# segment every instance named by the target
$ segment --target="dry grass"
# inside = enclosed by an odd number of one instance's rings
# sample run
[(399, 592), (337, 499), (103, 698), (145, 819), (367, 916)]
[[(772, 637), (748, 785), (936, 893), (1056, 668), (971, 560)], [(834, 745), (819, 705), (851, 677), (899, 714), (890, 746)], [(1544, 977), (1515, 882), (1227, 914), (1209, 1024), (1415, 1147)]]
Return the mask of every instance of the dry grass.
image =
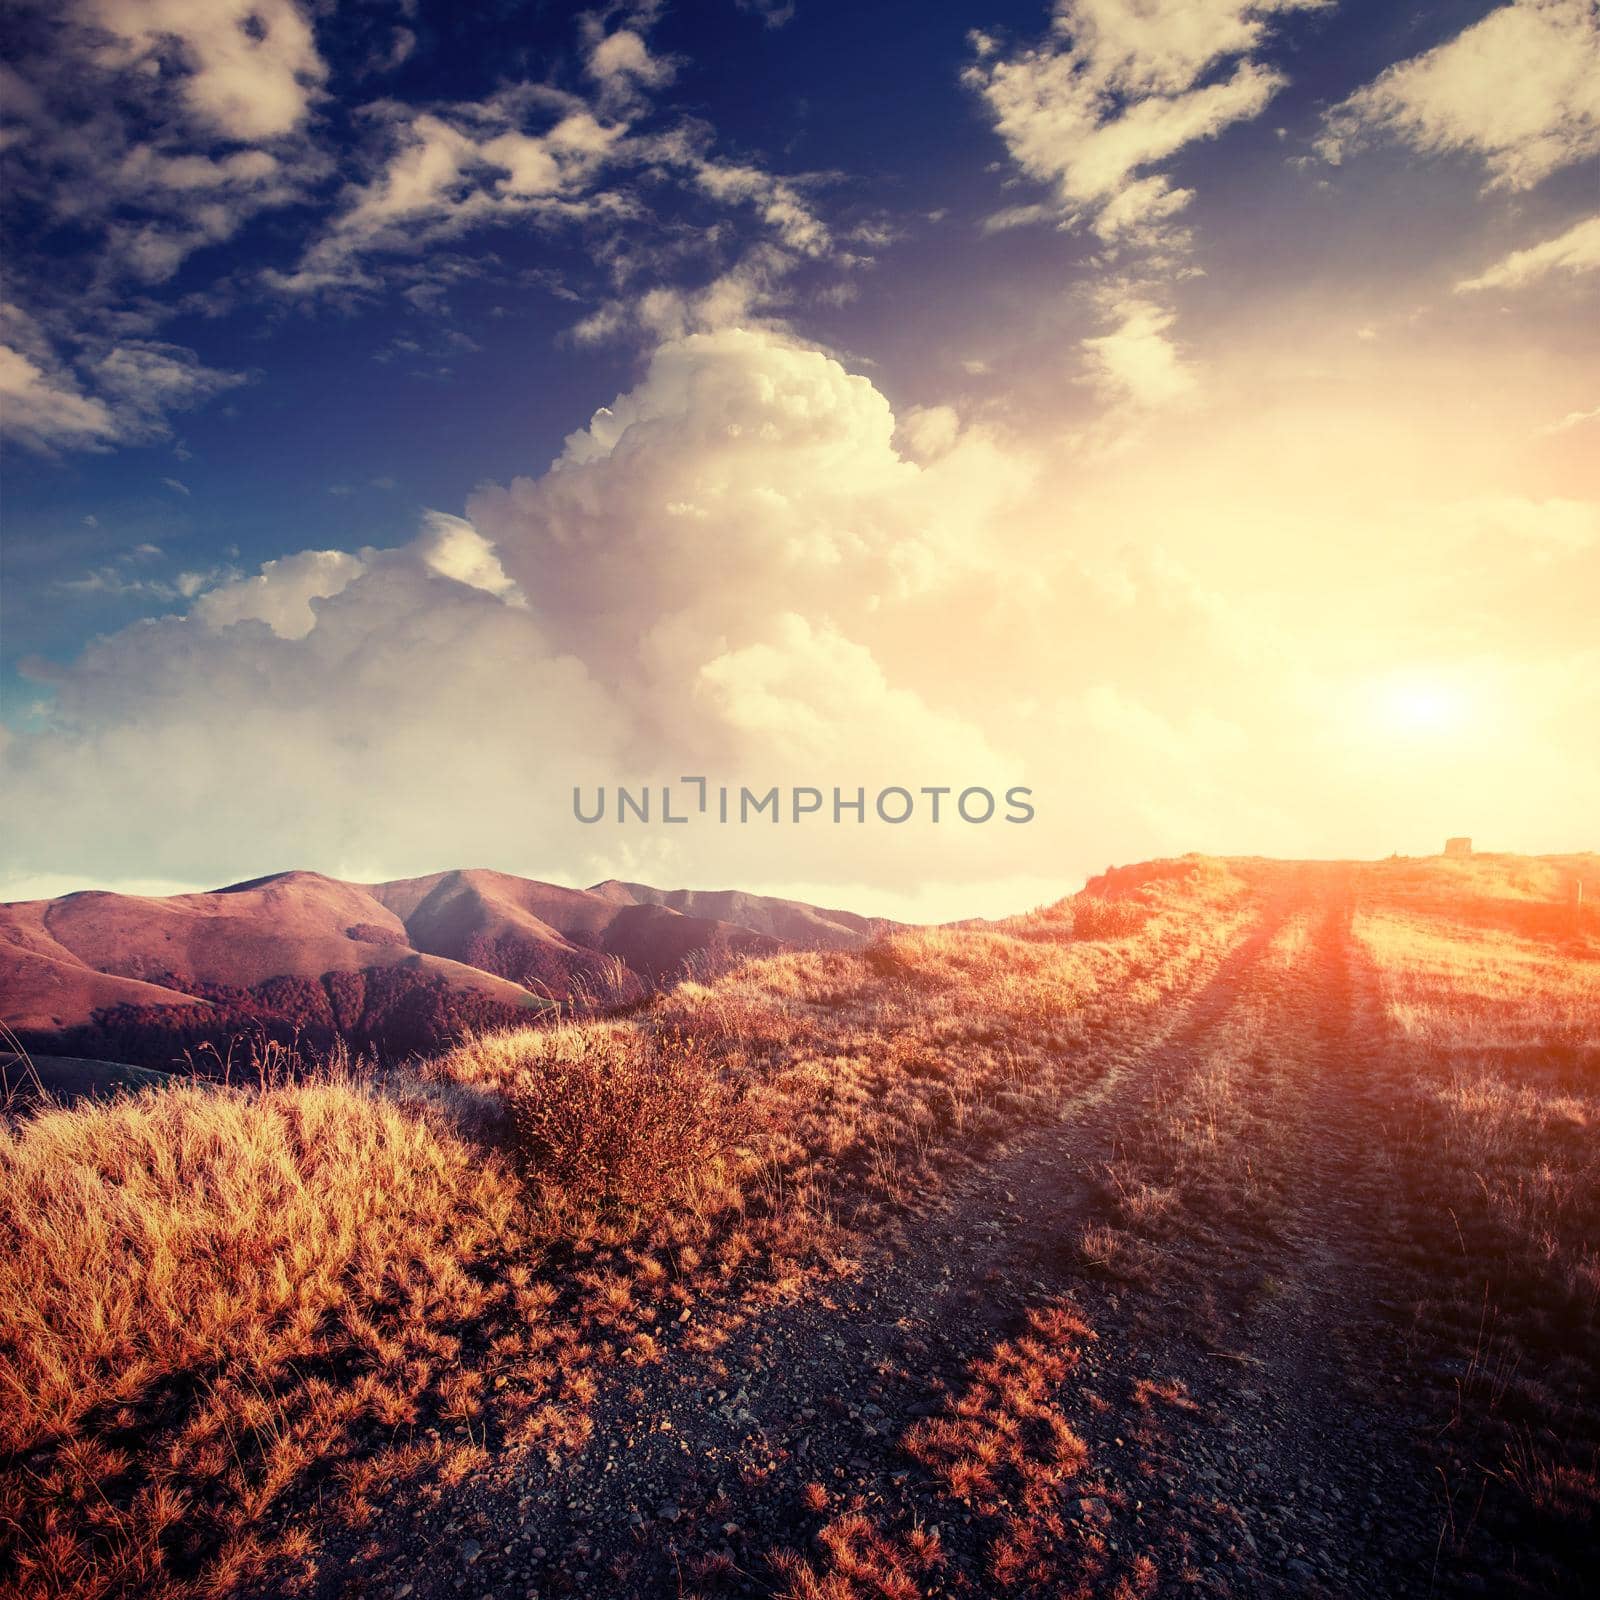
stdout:
[[(1446, 1405), (1438, 1420), (1447, 1484), (1464, 1509), (1453, 1536), (1463, 1549), (1488, 1476), (1501, 1514), (1537, 1514), (1540, 1540), (1556, 1551), (1591, 1537), (1600, 1516), (1600, 1007), (1600, 927), (1571, 891), (1579, 879), (1593, 903), (1595, 859), (1476, 858), (1461, 861), (1390, 861), (1338, 870), (1326, 920), (1291, 917), (1231, 993), (1229, 1008), (1191, 1039), (1179, 1036), (1154, 1064), (1147, 1097), (1105, 1172), (1109, 1216), (1086, 1227), (1076, 1246), (1083, 1265), (1105, 1275), (1166, 1288), (1186, 1269), (1212, 1287), (1234, 1274), (1243, 1293), (1259, 1291), (1256, 1240), (1271, 1236), (1295, 1204), (1328, 1115), (1344, 1118), (1355, 1169), (1382, 1174), (1365, 1200), (1393, 1282), (1372, 1289), (1407, 1299), (1414, 1386), (1443, 1388)], [(1353, 895), (1349, 971), (1341, 951), (1340, 896)]]
[[(627, 1019), (588, 1019), (479, 1037), (407, 1074), (162, 1089), (76, 1110), (16, 1107), (0, 1148), (0, 1584), (40, 1597), (225, 1595), (255, 1584), (286, 1592), (314, 1576), (327, 1529), (370, 1525), (399, 1482), (459, 1483), (516, 1448), (578, 1449), (602, 1378), (709, 1334), (696, 1303), (756, 1308), (819, 1273), (848, 1273), (861, 1239), (925, 1195), (941, 1168), (1145, 1062), (1152, 1073), (1105, 1178), (1110, 1207), (1077, 1241), (1086, 1267), (1137, 1281), (1170, 1269), (1175, 1241), (1240, 1244), (1269, 1237), (1292, 1205), (1326, 1075), (1345, 1071), (1373, 1153), (1385, 1161), (1415, 1302), (1417, 1360), (1451, 1376), (1445, 1446), (1575, 1539), (1594, 1526), (1600, 1417), (1600, 1157), (1600, 936), (1564, 898), (1577, 866), (1485, 861), (1377, 864), (1355, 871), (1354, 979), (1319, 921), (1293, 916), (1196, 1020), (1174, 1001), (1205, 991), (1283, 876), (1269, 865), (1185, 860), (1097, 881), (1093, 892), (1000, 925), (901, 932), (865, 948), (737, 963), (658, 997)], [(1092, 1470), (1072, 1422), (1073, 1370), (1088, 1331), (1061, 1305), (976, 1361), (960, 1394), (903, 1440), (936, 1496), (978, 1525), (996, 1593), (1140, 1593), (1155, 1581), (1147, 1562), (1114, 1560), (1100, 1518), (1073, 1511)], [(817, 1486), (818, 1547), (782, 1561), (790, 1600), (912, 1597), (947, 1576), (951, 1553), (917, 1523), (883, 1525)], [(1135, 1408), (1182, 1402), (1152, 1386)]]
[(749, 1132), (736, 1086), (701, 1038), (677, 1029), (590, 1026), (561, 1028), (532, 1036), (507, 1097), (517, 1151), (524, 1168), (548, 1203), (670, 1208), (717, 1178), (717, 1168)]
[(221, 1094), (183, 1085), (109, 1106), (45, 1113), (0, 1143), (0, 1307), (0, 1445), (6, 1465), (0, 1507), (12, 1579), (23, 1594), (161, 1594), (198, 1569), (218, 1591), (259, 1571), (273, 1554), (294, 1554), (301, 1531), (275, 1517), (283, 1495), (314, 1459), (329, 1469), (349, 1461), (367, 1423), (392, 1431), (413, 1421), (457, 1371), (461, 1326), (479, 1314), (484, 1292), (473, 1274), (494, 1256), (521, 1203), (510, 1169), (439, 1125), (350, 1082)]
[(1082, 1470), (1089, 1452), (1054, 1404), (1056, 1392), (1077, 1363), (1080, 1344), (1094, 1335), (1067, 1307), (1031, 1313), (1027, 1330), (1018, 1338), (1004, 1343), (974, 1367), (968, 1387), (949, 1414), (917, 1424), (906, 1437), (906, 1448), (915, 1460), (933, 1472), (950, 1495), (984, 1514), (993, 1515), (1011, 1504), (1047, 1515), (1058, 1484)]
[[(1118, 1555), (1110, 1529), (1110, 1503), (1119, 1497), (1089, 1471), (1089, 1449), (1072, 1425), (1073, 1381), (1084, 1347), (1096, 1337), (1070, 1304), (1058, 1303), (1033, 1310), (1021, 1331), (971, 1363), (966, 1383), (939, 1414), (914, 1424), (900, 1442), (907, 1456), (931, 1477), (934, 1495), (946, 1502), (950, 1517), (973, 1524), (983, 1569), (978, 1592), (1066, 1600), (1103, 1596), (1131, 1600), (1154, 1591), (1158, 1570), (1145, 1554)], [(916, 1600), (926, 1592), (916, 1579), (936, 1566), (940, 1547), (916, 1524), (903, 1533), (885, 1529), (856, 1510), (825, 1523), (817, 1534), (818, 1551), (808, 1560), (787, 1552), (775, 1562), (787, 1580), (783, 1600)], [(826, 1506), (826, 1495), (807, 1501), (813, 1511)]]
[(1412, 867), (1395, 886), (1379, 867), (1365, 873), (1354, 932), (1370, 968), (1390, 1100), (1383, 1144), (1403, 1213), (1413, 1285), (1419, 1357), (1449, 1376), (1455, 1404), (1447, 1439), (1462, 1479), (1475, 1478), (1474, 1458), (1539, 1516), (1581, 1539), (1600, 1517), (1600, 1143), (1600, 938), (1571, 905), (1569, 885), (1591, 865), (1489, 861), (1438, 864), (1429, 895)]
[[(1093, 892), (1000, 925), (901, 932), (858, 952), (816, 952), (734, 964), (615, 1016), (484, 1035), (406, 1073), (167, 1088), (72, 1110), (18, 1104), (0, 1142), (0, 1584), (30, 1597), (223, 1596), (253, 1585), (287, 1593), (314, 1577), (328, 1530), (370, 1527), (400, 1482), (455, 1485), (524, 1447), (559, 1453), (583, 1446), (602, 1379), (714, 1334), (696, 1304), (754, 1310), (820, 1274), (848, 1274), (861, 1242), (922, 1201), (942, 1169), (1071, 1101), (1088, 1105), (1132, 1063), (1149, 1072), (1106, 1178), (1109, 1207), (1077, 1241), (1084, 1266), (1131, 1280), (1156, 1278), (1183, 1252), (1216, 1268), (1226, 1242), (1245, 1266), (1291, 1208), (1332, 1074), (1362, 1132), (1361, 1161), (1384, 1161), (1415, 1308), (1416, 1359), (1452, 1385), (1444, 1442), (1458, 1476), (1475, 1460), (1521, 1504), (1580, 1539), (1594, 1527), (1600, 1435), (1600, 935), (1564, 896), (1581, 863), (1392, 862), (1354, 870), (1353, 974), (1334, 923), (1295, 915), (1241, 968), (1227, 962), (1285, 877), (1282, 867), (1188, 859), (1097, 879)], [(902, 1441), (935, 1497), (980, 1528), (988, 1584), (1006, 1594), (1143, 1593), (1156, 1579), (1147, 1562), (1112, 1552), (1071, 1407), (1084, 1326), (1060, 1304), (974, 1362), (961, 1392)], [(950, 1578), (951, 1550), (914, 1521), (882, 1525), (819, 1486), (805, 1507), (820, 1523), (816, 1550), (782, 1559), (789, 1600), (906, 1599)], [(1150, 1386), (1133, 1407), (1181, 1406), (1183, 1396)]]
[(781, 1552), (773, 1561), (784, 1581), (781, 1600), (922, 1600), (926, 1579), (939, 1570), (944, 1560), (938, 1534), (915, 1526), (902, 1535), (886, 1534), (860, 1511), (850, 1511), (826, 1523), (816, 1535), (821, 1555), (811, 1562), (793, 1552)]
[[(760, 1299), (792, 1292), (810, 1270), (845, 1271), (854, 1239), (926, 1188), (931, 1169), (1083, 1090), (1165, 1026), (1163, 1004), (1214, 967), (1250, 916), (1243, 884), (1215, 863), (1190, 862), (1129, 893), (1115, 939), (1039, 938), (1036, 929), (906, 932), (859, 953), (825, 952), (740, 964), (710, 983), (685, 983), (628, 1023), (594, 1021), (472, 1039), (414, 1075), (171, 1089), (19, 1120), (0, 1147), (0, 1380), (8, 1399), (0, 1464), (0, 1582), (35, 1596), (223, 1595), (263, 1581), (285, 1591), (312, 1576), (328, 1526), (363, 1526), (400, 1479), (459, 1481), (508, 1448), (574, 1449), (588, 1436), (588, 1409), (607, 1366), (655, 1360), (699, 1296)], [(835, 1542), (866, 1570), (878, 1557), (842, 1528)]]

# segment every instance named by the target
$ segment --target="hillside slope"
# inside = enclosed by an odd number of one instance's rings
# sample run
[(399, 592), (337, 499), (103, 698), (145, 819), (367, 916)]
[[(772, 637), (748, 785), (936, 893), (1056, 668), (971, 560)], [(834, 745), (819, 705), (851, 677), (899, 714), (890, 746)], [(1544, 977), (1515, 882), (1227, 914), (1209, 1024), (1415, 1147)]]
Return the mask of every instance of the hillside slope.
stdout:
[[(704, 950), (714, 955), (774, 953), (780, 944), (756, 927), (681, 907), (666, 909), (666, 900), (627, 900), (483, 869), (467, 869), (367, 886), (373, 897), (399, 917), (416, 948), (500, 971), (512, 968), (519, 981), (567, 988), (574, 979), (600, 977), (609, 955), (650, 981), (666, 977), (688, 957)], [(651, 890), (648, 894), (668, 896), (685, 892)]]
[(663, 906), (686, 915), (712, 919), (750, 929), (797, 947), (854, 949), (896, 926), (887, 919), (868, 917), (842, 910), (817, 907), (803, 902), (733, 890), (664, 890), (640, 883), (611, 879), (594, 885), (588, 893), (625, 904)]

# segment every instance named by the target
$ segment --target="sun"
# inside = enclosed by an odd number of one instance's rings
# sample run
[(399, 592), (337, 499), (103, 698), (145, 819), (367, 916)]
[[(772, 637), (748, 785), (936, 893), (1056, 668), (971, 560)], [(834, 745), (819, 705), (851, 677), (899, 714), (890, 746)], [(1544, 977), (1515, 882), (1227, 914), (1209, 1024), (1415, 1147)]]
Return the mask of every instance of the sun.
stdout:
[(1463, 731), (1471, 722), (1470, 698), (1461, 687), (1443, 678), (1421, 673), (1406, 672), (1392, 675), (1378, 683), (1374, 707), (1377, 721), (1390, 732), (1411, 736), (1443, 737)]

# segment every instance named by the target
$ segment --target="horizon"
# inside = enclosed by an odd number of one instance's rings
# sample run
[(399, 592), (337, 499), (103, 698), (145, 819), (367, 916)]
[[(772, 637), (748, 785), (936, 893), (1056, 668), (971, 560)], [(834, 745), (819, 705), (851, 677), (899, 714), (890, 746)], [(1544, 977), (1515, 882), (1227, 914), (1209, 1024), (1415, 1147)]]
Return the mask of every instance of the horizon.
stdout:
[[(1600, 320), (1597, 316), (1600, 24), (1588, 0), (1457, 3), (1403, 16), (1370, 0), (1214, 0), (1165, 31), (1123, 0), (976, 0), (960, 8), (613, 4), (592, 11), (225, 4), (149, 17), (92, 0), (56, 9), (18, 5), (0, 76), (8, 295), (0, 335), (6, 490), (0, 740), (6, 810), (0, 892), (51, 882), (188, 885), (246, 878), (274, 859), (372, 881), (467, 857), (536, 877), (706, 883), (943, 910), (1020, 898), (1101, 868), (1190, 850), (1349, 860), (1434, 847), (1447, 828), (1551, 847), (1600, 816), (1600, 660), (1589, 597), (1600, 590)], [(814, 791), (1031, 791), (1032, 821), (776, 828), (583, 823), (568, 800), (580, 788), (694, 782)]]
[[(834, 897), (831, 887), (824, 894), (811, 884), (784, 884), (762, 889), (723, 882), (646, 884), (651, 888), (671, 892), (748, 894), (917, 925), (937, 925), (973, 919), (1000, 920), (1052, 905), (1079, 893), (1099, 873), (1117, 868), (1143, 866), (1148, 862), (1107, 862), (1103, 867), (1058, 880), (1060, 890), (1018, 900), (1010, 883), (979, 886), (972, 891), (982, 909), (948, 904), (932, 915), (915, 915), (913, 897), (865, 888), (853, 898)], [(288, 867), (218, 884), (180, 884), (148, 881), (114, 886), (71, 879), (43, 880), (22, 887), (40, 892), (13, 894), (0, 885), (0, 905), (61, 898), (80, 893), (115, 893), (143, 899), (211, 894), (304, 873), (358, 886), (468, 872), (497, 873), (589, 893), (606, 882), (639, 880), (596, 879), (585, 882), (540, 877), (491, 866), (441, 867), (392, 879), (353, 878), (303, 867)], [(1276, 865), (1370, 865), (1389, 860), (1430, 860), (1446, 858), (1440, 850), (1365, 857), (1267, 856), (1255, 852), (1185, 851), (1177, 856), (1228, 861), (1260, 861)], [(1475, 839), (1468, 858), (1558, 860), (1600, 854), (1594, 847), (1533, 851), (1480, 848)], [(1033, 880), (1032, 887), (1044, 887), (1046, 879)]]

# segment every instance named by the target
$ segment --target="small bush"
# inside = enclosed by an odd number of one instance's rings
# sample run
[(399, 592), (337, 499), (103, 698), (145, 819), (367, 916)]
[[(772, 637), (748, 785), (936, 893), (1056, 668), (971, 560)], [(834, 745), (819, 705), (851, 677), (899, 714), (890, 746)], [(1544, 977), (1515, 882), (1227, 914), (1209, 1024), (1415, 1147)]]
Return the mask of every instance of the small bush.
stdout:
[(1105, 940), (1130, 936), (1140, 931), (1150, 914), (1149, 908), (1133, 901), (1084, 895), (1072, 900), (1072, 937), (1083, 940)]
[(639, 1206), (677, 1197), (738, 1140), (744, 1121), (741, 1104), (703, 1040), (676, 1029), (588, 1026), (526, 1033), (527, 1052), (508, 1093), (517, 1152), (536, 1183), (548, 1193), (581, 1204)]

